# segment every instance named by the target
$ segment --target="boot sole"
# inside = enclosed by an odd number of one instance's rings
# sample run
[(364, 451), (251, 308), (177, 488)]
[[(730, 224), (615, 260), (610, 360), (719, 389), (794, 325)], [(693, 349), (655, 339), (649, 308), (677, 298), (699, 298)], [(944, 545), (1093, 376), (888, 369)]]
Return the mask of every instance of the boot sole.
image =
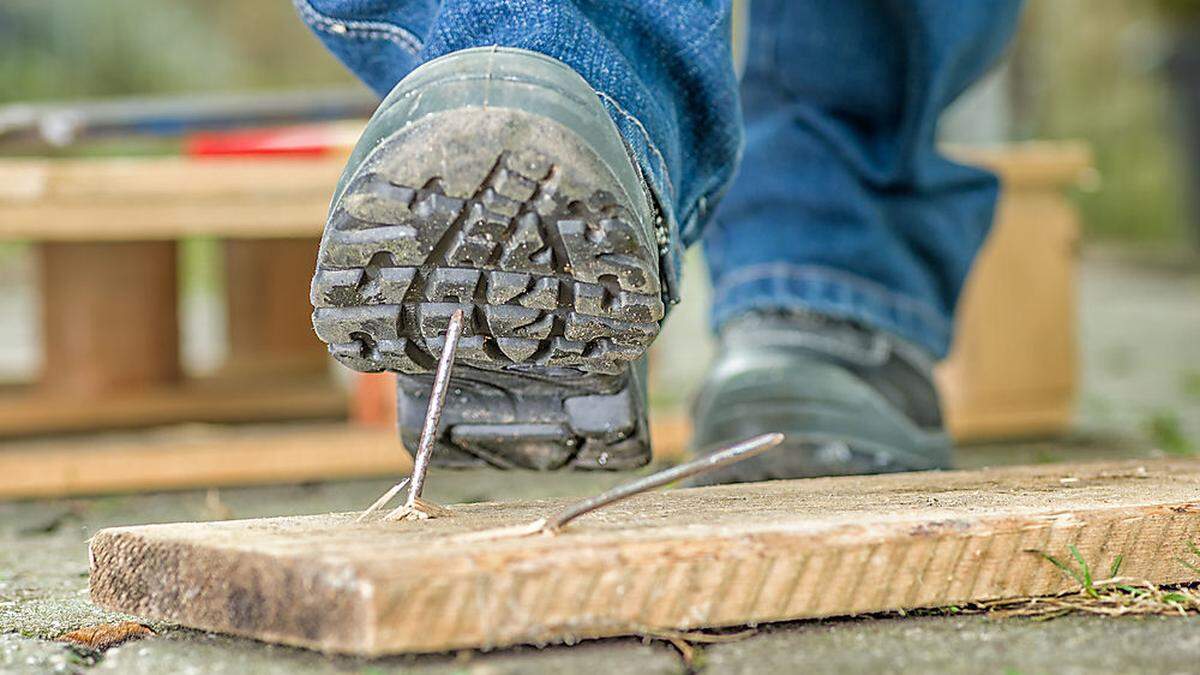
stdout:
[(462, 308), (467, 320), (459, 347), (435, 462), (459, 466), (485, 464), (506, 468), (627, 468), (648, 462), (649, 448), (641, 389), (631, 364), (641, 358), (657, 334), (664, 314), (656, 254), (622, 190), (586, 142), (563, 124), (526, 110), (465, 106), (427, 115), (381, 141), (362, 162), (331, 207), (312, 285), (313, 326), (336, 360), (357, 371), (397, 371), (401, 437), (414, 450), (431, 380), (451, 314)]

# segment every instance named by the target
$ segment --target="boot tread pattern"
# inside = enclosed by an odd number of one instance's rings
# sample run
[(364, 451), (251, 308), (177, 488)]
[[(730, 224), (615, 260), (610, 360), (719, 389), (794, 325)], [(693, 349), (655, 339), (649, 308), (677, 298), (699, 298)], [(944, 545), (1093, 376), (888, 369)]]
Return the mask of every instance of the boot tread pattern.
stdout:
[(562, 195), (560, 168), (539, 151), (502, 152), (475, 193), (464, 197), (448, 196), (440, 178), (431, 176), (422, 186), (399, 185), (377, 172), (366, 172), (350, 184), (330, 216), (311, 290), (314, 329), (336, 359), (353, 370), (422, 373), (433, 370), (450, 316), (458, 309), (466, 310), (467, 323), (459, 350), (459, 361), (482, 369), (567, 368), (592, 373), (619, 374), (644, 353), (656, 335), (664, 314), (653, 251), (640, 244), (628, 213), (608, 192), (596, 191), (582, 199)]

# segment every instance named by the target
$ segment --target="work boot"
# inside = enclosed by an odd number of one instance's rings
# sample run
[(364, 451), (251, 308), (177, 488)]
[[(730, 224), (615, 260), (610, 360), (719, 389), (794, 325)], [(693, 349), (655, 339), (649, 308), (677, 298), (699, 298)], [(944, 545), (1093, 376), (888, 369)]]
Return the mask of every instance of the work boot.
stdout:
[(767, 432), (783, 432), (787, 438), (779, 448), (698, 478), (696, 485), (835, 475), (860, 474), (950, 468), (951, 444), (943, 430), (938, 398), (931, 376), (932, 361), (921, 349), (896, 337), (851, 322), (803, 312), (780, 313), (754, 312), (729, 322), (721, 332), (719, 354), (704, 383), (694, 409), (695, 431), (693, 446), (697, 454), (708, 454), (736, 440)]
[(510, 48), (483, 48), (458, 51), (418, 67), (394, 88), (371, 118), (339, 181), (324, 231), (311, 291), (314, 329), (340, 363), (363, 372), (397, 372), (400, 436), (410, 452), (416, 449), (436, 365), (452, 313), (463, 308), (466, 318), (434, 457), (436, 464), (458, 466), (486, 465), (547, 470), (563, 467), (622, 469), (644, 465), (650, 457), (642, 359), (664, 317), (654, 204), (614, 125), (589, 85), (569, 67), (544, 55)]

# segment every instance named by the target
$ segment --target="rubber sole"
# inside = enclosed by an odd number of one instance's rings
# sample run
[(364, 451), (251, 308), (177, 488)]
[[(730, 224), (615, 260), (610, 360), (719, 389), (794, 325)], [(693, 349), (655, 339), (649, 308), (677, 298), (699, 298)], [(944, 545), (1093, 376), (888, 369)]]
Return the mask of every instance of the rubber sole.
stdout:
[[(623, 470), (645, 465), (650, 459), (649, 437), (642, 392), (634, 369), (617, 376), (540, 377), (535, 373), (515, 373), (479, 370), (468, 366), (459, 369), (453, 378), (443, 422), (446, 430), (439, 439), (433, 456), (441, 466), (464, 467), (490, 466), (505, 469), (551, 470), (569, 466), (580, 469)], [(414, 451), (427, 405), (431, 381), (430, 375), (399, 375), (398, 380), (398, 399), (401, 434), (407, 448)]]
[(312, 286), (314, 329), (340, 362), (359, 371), (429, 372), (441, 350), (449, 317), (460, 307), (468, 317), (457, 360), (484, 368), (516, 366), (575, 367), (591, 372), (617, 374), (642, 355), (657, 334), (664, 309), (658, 293), (651, 293), (652, 266), (633, 234), (623, 209), (606, 192), (594, 192), (584, 201), (555, 194), (557, 167), (546, 155), (531, 150), (521, 153), (501, 153), (483, 183), (469, 196), (447, 196), (440, 178), (432, 176), (419, 186), (393, 184), (387, 176), (372, 173), (353, 181), (333, 215)]
[(330, 211), (311, 288), (314, 329), (338, 362), (357, 371), (397, 371), (401, 436), (407, 446), (415, 448), (434, 367), (453, 311), (463, 309), (468, 319), (460, 342), (435, 463), (456, 466), (484, 464), (505, 468), (628, 468), (646, 463), (651, 457), (640, 380), (632, 368), (656, 336), (664, 313), (656, 254), (618, 186), (582, 140), (561, 124), (528, 111), (466, 107), (424, 117), (379, 143), (352, 176)]

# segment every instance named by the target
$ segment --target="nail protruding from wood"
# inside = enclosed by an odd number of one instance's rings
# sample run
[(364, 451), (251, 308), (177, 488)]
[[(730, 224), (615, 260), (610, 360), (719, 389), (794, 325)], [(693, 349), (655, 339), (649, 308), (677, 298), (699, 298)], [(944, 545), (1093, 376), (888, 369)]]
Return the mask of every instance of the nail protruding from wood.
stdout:
[(426, 414), (412, 473), (412, 480), (406, 504), (412, 506), (421, 497), (432, 452), (444, 406), (455, 354), (464, 326), (464, 311), (458, 308), (450, 318), (444, 345), (435, 374), (431, 395)]
[(641, 493), (690, 477), (702, 474), (758, 455), (779, 445), (785, 438), (783, 433), (769, 433), (747, 439), (719, 451), (618, 486), (600, 494), (571, 504), (552, 516), (521, 524), (468, 533), (457, 537), (458, 541), (484, 540), (557, 533), (574, 520), (588, 513)]
[(747, 439), (719, 451), (618, 486), (595, 496), (574, 503), (547, 519), (542, 529), (547, 532), (557, 532), (576, 518), (634, 495), (666, 485), (679, 480), (708, 472), (758, 455), (780, 444), (784, 439), (783, 433), (769, 433)]
[(451, 316), (447, 329), (445, 341), (435, 374), (431, 393), (415, 458), (406, 500), (404, 504), (385, 516), (384, 520), (423, 519), (449, 514), (446, 510), (421, 498), (446, 398), (454, 358), (460, 338), (464, 329), (465, 315), (463, 309), (458, 309)]

